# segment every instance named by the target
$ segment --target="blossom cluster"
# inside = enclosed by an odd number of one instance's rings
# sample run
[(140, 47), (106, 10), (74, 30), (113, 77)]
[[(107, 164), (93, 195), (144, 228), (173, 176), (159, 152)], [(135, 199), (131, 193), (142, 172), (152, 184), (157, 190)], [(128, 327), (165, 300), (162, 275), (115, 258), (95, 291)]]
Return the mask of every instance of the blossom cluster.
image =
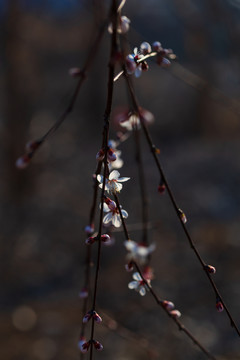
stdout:
[(156, 61), (159, 66), (166, 67), (170, 66), (171, 63), (170, 60), (175, 60), (176, 56), (171, 49), (164, 49), (159, 41), (154, 41), (151, 46), (148, 42), (142, 42), (139, 48), (135, 47), (132, 54), (127, 55), (125, 62), (126, 69), (128, 74), (132, 74), (134, 73), (136, 77), (139, 77), (143, 71), (146, 71), (150, 68), (146, 60), (151, 57), (156, 56)]

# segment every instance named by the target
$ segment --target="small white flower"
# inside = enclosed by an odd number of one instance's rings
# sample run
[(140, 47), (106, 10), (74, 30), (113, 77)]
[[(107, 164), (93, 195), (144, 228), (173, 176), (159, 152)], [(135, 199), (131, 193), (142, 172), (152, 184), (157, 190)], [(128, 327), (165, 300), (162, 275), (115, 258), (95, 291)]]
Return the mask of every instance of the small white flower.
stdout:
[[(110, 221), (114, 227), (120, 227), (122, 222), (121, 219), (121, 217), (119, 211), (117, 207), (110, 209), (106, 203), (104, 203), (103, 206), (103, 211), (108, 213), (104, 216), (103, 221), (104, 224), (108, 224)], [(121, 210), (121, 211), (123, 218), (127, 218), (128, 216), (128, 212), (122, 209)]]
[[(138, 114), (133, 112), (129, 112), (127, 115), (127, 116), (120, 118), (119, 124), (123, 127), (128, 131), (132, 131), (134, 128), (138, 130), (141, 128), (141, 124), (140, 119)], [(145, 125), (149, 125), (153, 123), (154, 119), (154, 115), (149, 111), (145, 109), (141, 108), (139, 108), (140, 115), (142, 118), (145, 124)]]
[(148, 256), (156, 249), (155, 244), (151, 244), (148, 246), (144, 245), (146, 244), (138, 243), (134, 242), (136, 241), (129, 240), (127, 241), (125, 241), (124, 244), (128, 252), (127, 259), (129, 261), (133, 260), (138, 262), (139, 264), (143, 265), (147, 262)]
[[(135, 291), (139, 292), (141, 296), (144, 296), (146, 294), (146, 290), (148, 290), (148, 288), (145, 282), (142, 278), (140, 274), (137, 272), (136, 271), (133, 275), (133, 277), (134, 281), (132, 281), (128, 284), (128, 288), (130, 289), (134, 289)], [(150, 285), (150, 280), (146, 280), (149, 285)]]
[[(115, 194), (116, 193), (120, 192), (122, 188), (122, 186), (121, 182), (125, 182), (129, 180), (131, 178), (127, 177), (123, 177), (119, 178), (120, 174), (117, 170), (113, 170), (110, 174), (108, 179), (106, 179), (105, 188), (107, 192)], [(98, 182), (100, 183), (99, 186), (101, 189), (103, 186), (103, 176), (99, 174), (97, 177)]]

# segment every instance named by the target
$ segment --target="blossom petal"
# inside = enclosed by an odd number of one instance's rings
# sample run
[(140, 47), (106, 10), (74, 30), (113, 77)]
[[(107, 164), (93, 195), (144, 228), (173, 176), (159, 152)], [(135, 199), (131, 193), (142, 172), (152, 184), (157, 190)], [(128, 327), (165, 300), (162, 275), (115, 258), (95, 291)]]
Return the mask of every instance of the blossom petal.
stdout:
[(141, 286), (141, 287), (139, 291), (140, 295), (143, 296), (146, 294), (146, 290), (144, 286)]
[[(104, 202), (103, 205), (103, 211), (105, 212), (109, 212), (110, 210), (107, 204)], [(100, 203), (100, 207), (101, 209), (101, 205)]]
[(101, 183), (103, 182), (103, 176), (99, 174), (98, 173), (97, 178), (98, 182)]
[(127, 218), (128, 216), (128, 214), (126, 210), (121, 210), (121, 211), (123, 218)]
[(128, 288), (131, 289), (136, 289), (137, 288), (139, 284), (138, 281), (132, 281), (128, 284)]
[(135, 252), (137, 248), (137, 243), (135, 241), (129, 240), (127, 241), (126, 242), (125, 240), (124, 245), (128, 251)]
[(141, 281), (142, 280), (141, 275), (137, 272), (136, 271), (133, 275), (133, 279), (139, 281)]
[(135, 71), (135, 73), (134, 73), (136, 78), (140, 77), (142, 73), (142, 67), (141, 69), (140, 64)]
[(122, 226), (121, 225), (121, 220), (120, 215), (116, 214), (112, 217), (112, 222), (113, 226), (118, 227)]
[(117, 180), (119, 178), (120, 174), (117, 170), (113, 170), (110, 174), (109, 176), (109, 180), (113, 180), (113, 179)]
[(106, 214), (103, 219), (103, 223), (106, 224), (110, 222), (111, 220), (112, 222), (112, 217), (113, 219), (112, 214), (111, 212), (110, 212)]
[(124, 182), (129, 180), (131, 178), (129, 177), (121, 177), (120, 179), (119, 177), (117, 181), (120, 182)]
[(123, 186), (122, 185), (122, 184), (115, 182), (114, 185), (113, 189), (114, 190), (110, 189), (115, 192), (120, 192)]

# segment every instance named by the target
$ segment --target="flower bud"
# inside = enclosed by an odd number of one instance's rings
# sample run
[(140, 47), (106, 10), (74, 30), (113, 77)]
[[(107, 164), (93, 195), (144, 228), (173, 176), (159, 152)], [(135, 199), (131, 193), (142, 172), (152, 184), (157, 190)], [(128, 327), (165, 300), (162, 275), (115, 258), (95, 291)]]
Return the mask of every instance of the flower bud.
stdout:
[(187, 223), (187, 219), (186, 216), (183, 211), (182, 211), (179, 207), (178, 212), (180, 216), (180, 218), (184, 225), (185, 224)]
[(164, 300), (162, 303), (162, 304), (164, 307), (165, 308), (169, 311), (172, 311), (175, 307), (174, 303), (170, 301)]
[(162, 49), (161, 43), (159, 41), (155, 41), (152, 45), (152, 47), (153, 51), (158, 52)]
[(79, 340), (78, 345), (79, 348), (82, 353), (86, 353), (87, 352), (90, 345), (90, 344), (89, 340), (88, 342), (86, 342), (86, 338), (82, 336), (81, 336)]
[(108, 149), (107, 153), (107, 157), (110, 162), (112, 162), (116, 160), (117, 158), (117, 157), (114, 151), (110, 148), (111, 149)]
[(93, 233), (94, 231), (94, 226), (92, 225), (87, 225), (85, 228), (85, 232), (89, 235)]
[(126, 68), (128, 74), (133, 74), (137, 67), (136, 63), (133, 56), (132, 55), (128, 55), (126, 58), (125, 62)]
[(25, 146), (25, 148), (27, 152), (33, 152), (40, 146), (42, 142), (41, 140), (36, 140), (38, 141), (32, 141), (28, 142)]
[(96, 160), (98, 161), (102, 161), (104, 159), (105, 155), (104, 150), (102, 149), (100, 149), (96, 155)]
[(26, 168), (29, 164), (31, 157), (30, 158), (29, 154), (26, 154), (17, 159), (16, 163), (15, 164), (18, 169), (22, 169), (21, 170)]
[(166, 59), (168, 58), (163, 57), (162, 60), (161, 66), (164, 67), (169, 67), (171, 64), (170, 60)]
[(117, 207), (115, 202), (108, 197), (106, 197), (104, 201), (105, 201), (105, 202), (108, 206), (108, 208), (112, 211), (114, 211), (116, 208)]
[(143, 42), (140, 46), (140, 51), (143, 55), (147, 55), (147, 54), (151, 53), (151, 45), (147, 42)]
[(165, 192), (166, 188), (165, 184), (163, 183), (161, 185), (160, 183), (158, 187), (158, 191), (161, 195), (162, 194)]
[(101, 323), (102, 321), (102, 319), (99, 314), (95, 311), (93, 311), (93, 316), (92, 314), (94, 321), (96, 321), (97, 323)]
[(170, 313), (172, 317), (176, 318), (180, 318), (181, 316), (181, 314), (179, 310), (171, 310)]
[(96, 241), (96, 237), (89, 237), (85, 240), (85, 244), (87, 245), (91, 245)]
[(132, 262), (128, 262), (130, 263), (125, 264), (125, 267), (126, 271), (130, 272), (133, 271), (134, 267)]
[(70, 68), (69, 71), (69, 75), (73, 77), (79, 77), (81, 73), (81, 70), (79, 68), (75, 67), (74, 68)]
[(89, 311), (83, 318), (82, 322), (85, 323), (89, 322), (89, 321), (92, 317), (93, 316), (93, 312), (91, 311)]
[(224, 307), (222, 303), (218, 298), (216, 301), (216, 308), (218, 312), (222, 312), (224, 309)]
[(109, 235), (108, 234), (104, 234), (102, 235), (101, 236), (101, 241), (106, 244), (112, 241), (111, 240), (111, 239)]
[(83, 299), (87, 298), (88, 296), (88, 289), (84, 287), (84, 288), (81, 289), (79, 293), (79, 297)]
[(120, 18), (120, 22), (118, 30), (119, 33), (125, 34), (129, 29), (130, 19), (125, 16), (121, 16)]
[(103, 350), (103, 345), (99, 342), (95, 340), (93, 340), (93, 344), (96, 350), (101, 351)]
[(216, 268), (211, 265), (206, 265), (205, 268), (210, 274), (215, 274), (216, 272)]

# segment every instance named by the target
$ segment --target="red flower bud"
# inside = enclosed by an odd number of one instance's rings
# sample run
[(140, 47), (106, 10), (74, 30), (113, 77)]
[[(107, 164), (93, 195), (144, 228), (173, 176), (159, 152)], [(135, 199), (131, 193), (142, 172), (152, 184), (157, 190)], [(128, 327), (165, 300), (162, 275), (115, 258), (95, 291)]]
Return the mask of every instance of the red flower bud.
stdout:
[(215, 274), (216, 272), (215, 266), (214, 268), (212, 265), (206, 265), (205, 268), (210, 274)]
[(93, 340), (93, 344), (96, 350), (101, 351), (103, 350), (103, 345), (99, 342), (95, 340)]
[(96, 160), (98, 161), (102, 161), (104, 158), (105, 154), (103, 149), (100, 149), (96, 155)]
[(164, 300), (162, 303), (163, 306), (169, 311), (173, 310), (175, 307), (174, 303), (170, 301)]
[(93, 316), (93, 312), (91, 311), (89, 311), (83, 318), (82, 322), (85, 323), (89, 322), (89, 321), (92, 317)]
[(117, 158), (117, 157), (114, 151), (110, 148), (107, 153), (107, 157), (110, 162), (112, 162), (116, 160)]
[(89, 237), (85, 240), (85, 244), (87, 245), (91, 245), (96, 241), (96, 237)]
[(216, 308), (218, 312), (222, 312), (224, 309), (224, 307), (221, 301), (217, 299), (216, 304)]
[(102, 321), (102, 319), (99, 314), (95, 311), (93, 311), (93, 316), (92, 314), (94, 321), (96, 321), (97, 323), (101, 323)]
[(30, 158), (29, 154), (26, 154), (17, 159), (16, 164), (15, 164), (18, 169), (22, 169), (21, 170), (26, 168), (29, 164), (31, 157)]

